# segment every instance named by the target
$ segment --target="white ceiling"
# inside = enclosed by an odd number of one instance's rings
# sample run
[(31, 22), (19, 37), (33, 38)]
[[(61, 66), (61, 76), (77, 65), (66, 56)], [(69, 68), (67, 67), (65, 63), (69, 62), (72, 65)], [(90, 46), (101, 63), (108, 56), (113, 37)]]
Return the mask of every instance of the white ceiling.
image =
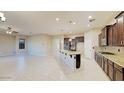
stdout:
[[(48, 12), (42, 11), (7, 11), (5, 12), (3, 12), (7, 20), (6, 22), (2, 23), (0, 23), (0, 28), (4, 27), (5, 29), (8, 26), (12, 25), (13, 30), (15, 30), (20, 33), (23, 34), (27, 35), (34, 34), (44, 34), (55, 35), (66, 34), (83, 33), (85, 31), (87, 31), (94, 28), (99, 28), (104, 26), (112, 20), (119, 12), (115, 11), (114, 12), (112, 11), (74, 11), (71, 12), (67, 11), (68, 12), (60, 11), (46, 11)], [(90, 27), (87, 26), (89, 23), (88, 20), (88, 16), (90, 16), (90, 14), (93, 18), (97, 19), (92, 23), (90, 23)], [(74, 25), (69, 23), (70, 20), (76, 22), (76, 24)], [(57, 22), (55, 19), (57, 18), (60, 18), (60, 21)], [(63, 29), (63, 31), (60, 30)]]

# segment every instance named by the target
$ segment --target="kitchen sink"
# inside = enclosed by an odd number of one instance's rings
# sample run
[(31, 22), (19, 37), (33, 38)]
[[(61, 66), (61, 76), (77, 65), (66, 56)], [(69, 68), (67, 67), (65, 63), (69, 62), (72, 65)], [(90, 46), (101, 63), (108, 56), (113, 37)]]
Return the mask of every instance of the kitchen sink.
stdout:
[(100, 52), (98, 53), (110, 55), (116, 55), (114, 53), (108, 52)]

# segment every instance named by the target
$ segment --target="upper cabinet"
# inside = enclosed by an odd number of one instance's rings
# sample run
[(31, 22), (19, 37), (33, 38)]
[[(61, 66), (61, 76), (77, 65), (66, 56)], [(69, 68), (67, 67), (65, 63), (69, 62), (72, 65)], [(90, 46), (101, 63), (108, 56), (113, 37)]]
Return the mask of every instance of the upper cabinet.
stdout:
[(101, 44), (102, 40), (101, 42), (102, 38), (102, 34), (103, 33), (99, 34), (98, 38), (99, 42), (99, 46), (103, 46)]
[(77, 43), (81, 42), (82, 44), (84, 41), (84, 36), (80, 36), (78, 37), (73, 38), (75, 39), (71, 39), (71, 41), (68, 40), (71, 38), (64, 38), (64, 49), (67, 50), (76, 51), (77, 45)]
[(108, 32), (110, 28), (110, 25), (109, 25), (105, 27), (104, 27), (101, 32), (102, 33), (100, 38), (101, 38), (99, 42), (101, 42), (101, 44), (99, 45), (103, 46), (107, 46), (108, 44)]
[(117, 41), (118, 43), (117, 36), (117, 26), (116, 22), (113, 26), (112, 24), (112, 44), (113, 46), (117, 46)]
[(115, 24), (104, 27), (101, 32), (102, 35), (98, 37), (102, 39), (99, 39), (99, 42), (101, 42), (100, 45), (103, 46), (124, 46), (124, 12), (122, 12), (117, 16), (115, 17), (116, 21), (116, 23)]
[(108, 29), (108, 45), (111, 46), (113, 45), (113, 34), (112, 36), (113, 32), (113, 26), (110, 26)]
[(117, 29), (117, 34), (116, 32), (117, 36), (117, 45), (120, 46), (124, 46), (124, 12), (122, 12), (114, 19), (116, 19)]
[(84, 36), (80, 36), (82, 37), (76, 37), (77, 42), (84, 42)]

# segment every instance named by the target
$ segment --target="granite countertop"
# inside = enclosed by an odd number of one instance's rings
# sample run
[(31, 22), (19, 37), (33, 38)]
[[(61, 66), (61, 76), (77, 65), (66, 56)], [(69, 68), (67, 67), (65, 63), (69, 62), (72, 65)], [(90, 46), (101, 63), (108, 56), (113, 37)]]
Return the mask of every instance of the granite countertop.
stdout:
[(63, 50), (59, 50), (62, 52), (66, 53), (70, 55), (74, 55), (81, 54), (81, 52), (77, 51), (73, 51)]
[(96, 52), (108, 59), (120, 66), (124, 68), (124, 55), (115, 55), (117, 54), (113, 55), (106, 54), (102, 54), (98, 52)]

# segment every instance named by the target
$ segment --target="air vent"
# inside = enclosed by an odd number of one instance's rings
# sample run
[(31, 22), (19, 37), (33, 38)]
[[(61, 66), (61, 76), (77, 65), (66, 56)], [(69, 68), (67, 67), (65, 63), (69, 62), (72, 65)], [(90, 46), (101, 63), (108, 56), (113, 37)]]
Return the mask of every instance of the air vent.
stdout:
[(89, 22), (94, 22), (96, 20), (94, 19), (90, 19)]

